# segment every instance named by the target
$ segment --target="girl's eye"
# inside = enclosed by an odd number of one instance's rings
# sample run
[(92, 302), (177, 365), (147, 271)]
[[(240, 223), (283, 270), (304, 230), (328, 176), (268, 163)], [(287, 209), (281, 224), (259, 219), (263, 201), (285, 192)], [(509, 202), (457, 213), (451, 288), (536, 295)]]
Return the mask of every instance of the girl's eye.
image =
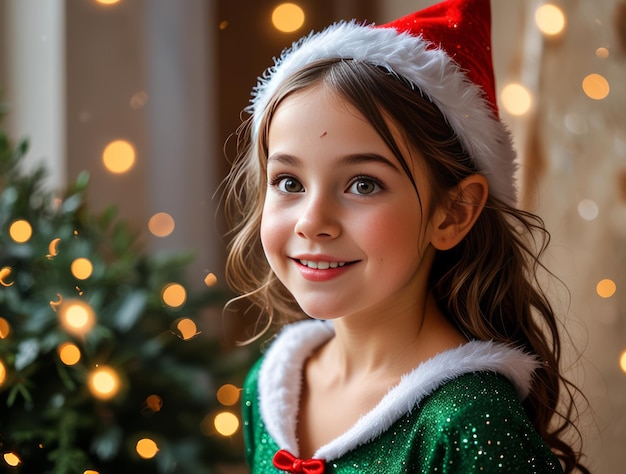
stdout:
[(278, 177), (272, 184), (276, 186), (281, 192), (288, 193), (298, 193), (303, 192), (304, 188), (300, 182), (296, 179), (292, 177)]
[(381, 185), (374, 180), (369, 178), (359, 178), (354, 180), (349, 189), (350, 193), (361, 195), (370, 195), (378, 192), (382, 190)]

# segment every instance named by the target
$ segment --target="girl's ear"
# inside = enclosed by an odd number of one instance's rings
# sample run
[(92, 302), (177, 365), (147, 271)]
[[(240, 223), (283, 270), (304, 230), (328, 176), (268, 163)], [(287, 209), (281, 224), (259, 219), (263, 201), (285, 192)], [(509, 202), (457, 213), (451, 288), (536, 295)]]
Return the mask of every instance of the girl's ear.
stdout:
[(483, 209), (488, 195), (488, 184), (486, 178), (480, 174), (474, 174), (462, 180), (454, 190), (450, 193), (448, 202), (437, 208), (433, 217), (433, 231), (431, 237), (431, 243), (437, 250), (449, 250), (458, 244), (472, 228)]

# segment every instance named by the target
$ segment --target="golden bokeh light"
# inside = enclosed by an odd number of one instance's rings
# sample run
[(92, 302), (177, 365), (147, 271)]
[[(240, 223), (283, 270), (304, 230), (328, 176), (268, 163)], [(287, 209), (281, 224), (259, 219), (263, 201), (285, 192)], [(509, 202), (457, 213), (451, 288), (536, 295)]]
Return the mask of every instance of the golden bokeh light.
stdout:
[(13, 285), (14, 283), (15, 282), (10, 279), (12, 273), (12, 269), (13, 268), (6, 266), (1, 269), (0, 270), (0, 283), (2, 286), (9, 287)]
[(6, 379), (6, 373), (7, 375), (6, 368), (2, 360), (0, 360), (0, 386), (3, 384)]
[(204, 279), (204, 281), (205, 285), (209, 287), (214, 286), (217, 282), (217, 277), (212, 273), (208, 273)]
[(98, 3), (104, 5), (111, 5), (116, 4), (120, 2), (120, 0), (94, 0)]
[(28, 221), (21, 219), (15, 221), (10, 225), (9, 230), (9, 234), (12, 239), (17, 243), (26, 243), (32, 236), (33, 231), (32, 227)]
[(154, 235), (158, 237), (167, 237), (174, 231), (175, 227), (175, 222), (173, 218), (170, 214), (164, 212), (160, 212), (155, 214), (149, 219), (148, 226), (150, 232)]
[(68, 342), (62, 344), (58, 347), (58, 351), (59, 357), (64, 364), (70, 366), (77, 364), (81, 358), (81, 353), (79, 348), (75, 344)]
[(89, 278), (93, 272), (93, 265), (91, 261), (87, 258), (82, 257), (74, 260), (71, 265), (71, 272), (75, 278), (82, 280)]
[(0, 317), (0, 339), (4, 339), (7, 338), (10, 333), (10, 326), (8, 322), (5, 318)]
[(48, 250), (48, 254), (45, 256), (49, 259), (52, 259), (58, 255), (58, 246), (61, 240), (60, 238), (55, 238), (49, 243)]
[(610, 91), (610, 86), (608, 82), (602, 75), (593, 73), (585, 77), (582, 84), (583, 90), (588, 97), (595, 100), (601, 100), (605, 98), (609, 95)]
[(282, 3), (275, 8), (272, 13), (272, 23), (277, 30), (287, 33), (295, 32), (303, 26), (305, 19), (305, 13), (299, 5), (292, 3)]
[(108, 366), (100, 366), (95, 369), (89, 374), (88, 383), (89, 389), (93, 396), (102, 400), (107, 400), (113, 398), (119, 392), (120, 386), (119, 376), (115, 370)]
[(543, 34), (550, 36), (558, 35), (564, 31), (566, 20), (564, 13), (558, 6), (551, 4), (545, 4), (536, 9), (535, 15), (535, 22), (537, 26)]
[(58, 312), (60, 321), (65, 330), (76, 335), (85, 335), (92, 329), (96, 321), (95, 313), (89, 304), (81, 300), (75, 299), (69, 299), (62, 303)]
[(56, 312), (57, 312), (58, 308), (62, 305), (63, 301), (63, 298), (61, 294), (57, 293), (57, 300), (55, 301), (50, 301), (50, 305), (52, 309)]
[(165, 286), (162, 291), (162, 299), (165, 304), (173, 308), (177, 308), (181, 306), (185, 303), (186, 299), (186, 292), (185, 288), (181, 285), (177, 283), (170, 283)]
[(613, 296), (617, 291), (617, 287), (614, 281), (610, 279), (603, 279), (597, 283), (596, 288), (597, 295), (603, 298), (609, 298)]
[(85, 474), (99, 474), (99, 472), (94, 470), (92, 470), (88, 469), (90, 470), (86, 470), (82, 473)]
[(199, 334), (197, 327), (194, 321), (188, 318), (182, 318), (176, 322), (176, 330), (179, 336), (184, 340), (188, 340), (194, 337)]
[(123, 174), (130, 170), (134, 164), (136, 155), (135, 150), (132, 144), (125, 140), (115, 140), (106, 146), (103, 153), (103, 162), (106, 169), (111, 172), (117, 174)]
[(6, 463), (10, 466), (14, 467), (18, 466), (21, 462), (21, 460), (15, 453), (11, 452), (8, 452), (3, 455), (3, 457)]
[(511, 114), (515, 116), (520, 116), (526, 114), (531, 109), (532, 103), (532, 97), (527, 88), (520, 84), (512, 83), (505, 86), (502, 91), (501, 94), (502, 103), (505, 109)]
[(143, 438), (138, 441), (136, 445), (136, 451), (141, 458), (146, 459), (150, 459), (154, 457), (158, 453), (159, 449), (157, 444), (154, 440), (147, 438)]
[(600, 47), (596, 49), (595, 53), (597, 57), (601, 59), (605, 59), (609, 57), (609, 50), (605, 47)]
[(163, 403), (162, 399), (158, 395), (152, 394), (147, 397), (145, 403), (147, 408), (151, 411), (155, 413), (160, 411), (163, 405)]
[(626, 373), (626, 350), (624, 350), (621, 355), (620, 358), (620, 367), (622, 371)]
[(219, 388), (216, 395), (219, 402), (220, 403), (225, 406), (230, 406), (234, 405), (238, 402), (240, 394), (239, 388), (231, 384), (226, 384)]
[(228, 412), (221, 412), (215, 416), (214, 421), (214, 426), (216, 430), (220, 435), (225, 436), (230, 436), (237, 432), (240, 423), (238, 417), (232, 413)]

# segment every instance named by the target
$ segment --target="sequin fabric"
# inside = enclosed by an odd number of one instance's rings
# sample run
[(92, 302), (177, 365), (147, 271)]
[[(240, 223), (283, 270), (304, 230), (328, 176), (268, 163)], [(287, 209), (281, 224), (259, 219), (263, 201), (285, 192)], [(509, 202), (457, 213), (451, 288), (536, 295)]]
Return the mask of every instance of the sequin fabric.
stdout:
[[(560, 463), (534, 429), (517, 398), (514, 388), (506, 378), (492, 372), (469, 373), (446, 383), (408, 411), (379, 437), (350, 451), (338, 459), (326, 460), (326, 473), (425, 473), (467, 474), (472, 473), (542, 474), (562, 472)], [(257, 384), (259, 365), (249, 373), (243, 392), (244, 435), (246, 444), (246, 455), (252, 474), (280, 473), (272, 464), (272, 457), (280, 448), (267, 432), (259, 413)]]

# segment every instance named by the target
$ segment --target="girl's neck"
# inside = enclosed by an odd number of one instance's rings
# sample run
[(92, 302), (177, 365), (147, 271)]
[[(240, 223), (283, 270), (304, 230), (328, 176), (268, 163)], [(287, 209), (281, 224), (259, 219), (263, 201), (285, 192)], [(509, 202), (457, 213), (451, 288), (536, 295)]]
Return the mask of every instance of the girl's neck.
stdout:
[(368, 317), (358, 316), (342, 318), (334, 321), (335, 337), (318, 352), (315, 357), (322, 362), (326, 360), (339, 380), (347, 381), (379, 374), (388, 377), (399, 377), (408, 372), (424, 361), (445, 350), (456, 347), (465, 342), (465, 338), (453, 327), (441, 312), (432, 296), (428, 295), (422, 304), (416, 308), (404, 308), (400, 305), (387, 308), (380, 314)]

